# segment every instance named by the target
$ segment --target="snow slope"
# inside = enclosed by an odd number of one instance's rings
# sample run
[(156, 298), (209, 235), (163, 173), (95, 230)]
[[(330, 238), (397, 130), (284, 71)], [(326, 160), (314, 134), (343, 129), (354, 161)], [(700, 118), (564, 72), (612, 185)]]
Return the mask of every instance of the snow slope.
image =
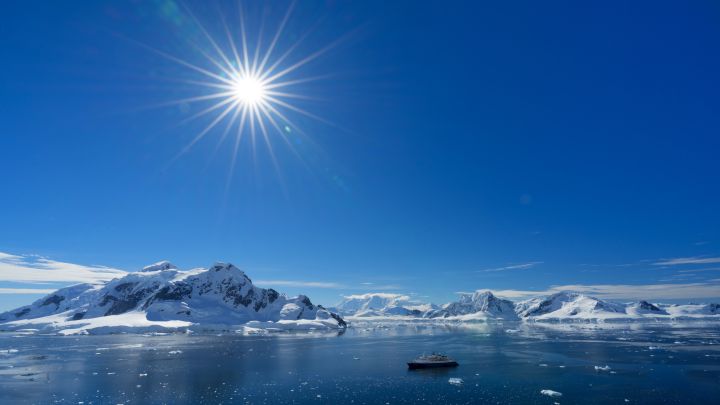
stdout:
[(265, 326), (282, 329), (332, 329), (345, 327), (346, 323), (341, 317), (311, 302), (309, 298), (303, 295), (289, 298), (275, 290), (256, 287), (243, 271), (230, 264), (218, 263), (207, 269), (179, 270), (169, 262), (160, 262), (101, 285), (82, 284), (61, 289), (27, 306), (0, 314), (0, 330), (10, 330), (30, 327), (65, 333), (82, 333), (104, 331), (124, 331), (134, 329), (176, 329), (190, 326), (227, 328), (252, 322), (261, 322)]

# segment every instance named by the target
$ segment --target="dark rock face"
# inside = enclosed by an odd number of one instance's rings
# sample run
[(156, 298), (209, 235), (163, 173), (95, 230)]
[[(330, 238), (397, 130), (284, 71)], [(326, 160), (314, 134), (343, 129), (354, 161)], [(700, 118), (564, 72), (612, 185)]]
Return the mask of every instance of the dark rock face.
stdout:
[(243, 296), (239, 295), (235, 297), (234, 302), (235, 306), (242, 305), (246, 307), (253, 302), (253, 300), (255, 293), (253, 289), (251, 289), (247, 291), (247, 293)]
[(147, 306), (156, 300), (173, 301), (178, 301), (187, 298), (191, 297), (192, 291), (192, 286), (188, 285), (189, 284), (183, 282), (179, 282), (171, 286), (166, 286), (162, 288), (154, 295), (152, 299), (148, 300), (144, 307), (147, 308)]
[[(128, 294), (124, 297), (119, 298), (111, 295), (106, 295), (101, 302), (99, 306), (104, 306), (111, 302), (113, 303), (105, 314), (105, 316), (122, 314), (137, 307), (141, 300), (147, 297), (153, 290), (149, 288), (145, 288)], [(116, 291), (118, 287), (123, 286), (122, 291), (127, 291), (129, 287), (128, 288), (125, 283), (115, 287)]]
[(708, 305), (708, 309), (711, 314), (716, 314), (720, 313), (720, 304), (714, 303), (712, 303)]
[(114, 287), (114, 290), (121, 293), (131, 290), (138, 284), (136, 283), (122, 283)]
[(339, 326), (343, 328), (347, 327), (347, 323), (340, 316), (333, 312), (330, 312), (330, 316), (337, 321)]
[(52, 295), (42, 302), (41, 306), (45, 306), (49, 305), (54, 304), (56, 305), (56, 309), (59, 308), (60, 304), (64, 299), (65, 301), (65, 297), (57, 295)]
[(527, 317), (531, 316), (540, 315), (546, 313), (548, 308), (552, 305), (552, 301), (550, 300), (545, 300), (538, 305), (538, 307), (531, 311), (529, 311), (523, 316)]
[(30, 308), (26, 308), (22, 310), (16, 313), (15, 312), (15, 317), (19, 318), (25, 315), (30, 312), (31, 309)]
[(660, 308), (644, 300), (639, 302), (639, 308), (643, 310), (657, 312), (662, 312)]
[(299, 297), (301, 302), (307, 307), (311, 310), (315, 309), (314, 308), (314, 307), (310, 300), (307, 296), (302, 295), (300, 296)]
[(81, 320), (85, 316), (85, 312), (78, 312), (73, 315), (72, 320)]
[[(610, 312), (621, 313), (624, 311), (616, 306), (608, 305), (601, 301), (599, 301), (596, 303), (594, 308), (598, 310), (602, 310)], [(656, 306), (655, 309), (659, 310)]]

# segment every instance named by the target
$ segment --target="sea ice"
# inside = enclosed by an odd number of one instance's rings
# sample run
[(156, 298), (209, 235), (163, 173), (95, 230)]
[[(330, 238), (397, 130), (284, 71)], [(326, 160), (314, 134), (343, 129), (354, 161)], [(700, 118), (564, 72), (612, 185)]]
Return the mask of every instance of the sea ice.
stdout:
[(558, 397), (562, 396), (562, 393), (552, 390), (548, 389), (544, 389), (539, 392), (543, 395), (544, 395), (552, 397)]
[(448, 382), (453, 385), (461, 385), (465, 382), (460, 378), (449, 378)]
[(603, 366), (594, 366), (595, 371), (610, 371), (611, 369), (611, 367), (607, 365)]

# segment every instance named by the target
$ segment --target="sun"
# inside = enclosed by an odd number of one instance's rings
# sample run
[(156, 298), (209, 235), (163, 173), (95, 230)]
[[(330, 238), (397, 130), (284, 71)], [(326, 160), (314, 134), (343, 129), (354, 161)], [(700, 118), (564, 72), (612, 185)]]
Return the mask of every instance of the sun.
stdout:
[(195, 96), (172, 100), (161, 105), (198, 105), (198, 111), (181, 120), (180, 125), (202, 119), (207, 122), (182, 149), (173, 160), (178, 159), (209, 134), (215, 132), (219, 134), (216, 149), (225, 144), (232, 150), (228, 174), (228, 186), (232, 178), (240, 146), (250, 144), (254, 160), (256, 144), (264, 143), (277, 172), (280, 168), (272, 147), (277, 143), (286, 145), (299, 157), (294, 145), (300, 144), (289, 137), (306, 136), (303, 130), (296, 125), (291, 118), (300, 115), (331, 125), (328, 121), (298, 106), (302, 101), (315, 100), (314, 95), (300, 91), (307, 84), (330, 76), (330, 74), (307, 76), (298, 72), (341, 42), (342, 37), (312, 53), (304, 54), (297, 52), (298, 46), (308, 35), (310, 31), (297, 37), (291, 45), (284, 45), (281, 39), (296, 3), (291, 3), (272, 35), (263, 32), (264, 21), (260, 22), (258, 33), (253, 37), (247, 34), (243, 7), (240, 1), (239, 6), (239, 21), (229, 24), (224, 17), (226, 13), (218, 12), (219, 19), (212, 25), (218, 27), (225, 35), (213, 36), (186, 4), (183, 8), (197, 29), (199, 39), (190, 41), (193, 49), (202, 55), (197, 59), (184, 59), (146, 45), (140, 44), (147, 49), (183, 67), (194, 76), (173, 79), (192, 86), (200, 93)]
[(257, 107), (267, 101), (268, 91), (264, 82), (257, 77), (247, 75), (249, 76), (239, 76), (234, 79), (232, 85), (230, 86), (232, 90), (232, 96), (236, 102), (246, 107)]

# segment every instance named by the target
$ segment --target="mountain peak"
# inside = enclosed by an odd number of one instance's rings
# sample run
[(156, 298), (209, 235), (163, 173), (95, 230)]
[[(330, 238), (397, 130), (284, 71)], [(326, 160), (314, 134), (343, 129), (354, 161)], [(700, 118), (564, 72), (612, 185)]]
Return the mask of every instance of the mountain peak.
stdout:
[(164, 260), (144, 267), (139, 271), (144, 272), (164, 271), (167, 270), (177, 270), (176, 266), (170, 262), (166, 260)]
[(500, 319), (513, 320), (517, 319), (514, 308), (514, 304), (508, 300), (497, 298), (490, 290), (479, 290), (472, 293), (461, 294), (458, 301), (446, 304), (441, 310), (431, 311), (426, 316), (431, 318), (444, 317), (471, 316), (479, 318), (496, 318)]

